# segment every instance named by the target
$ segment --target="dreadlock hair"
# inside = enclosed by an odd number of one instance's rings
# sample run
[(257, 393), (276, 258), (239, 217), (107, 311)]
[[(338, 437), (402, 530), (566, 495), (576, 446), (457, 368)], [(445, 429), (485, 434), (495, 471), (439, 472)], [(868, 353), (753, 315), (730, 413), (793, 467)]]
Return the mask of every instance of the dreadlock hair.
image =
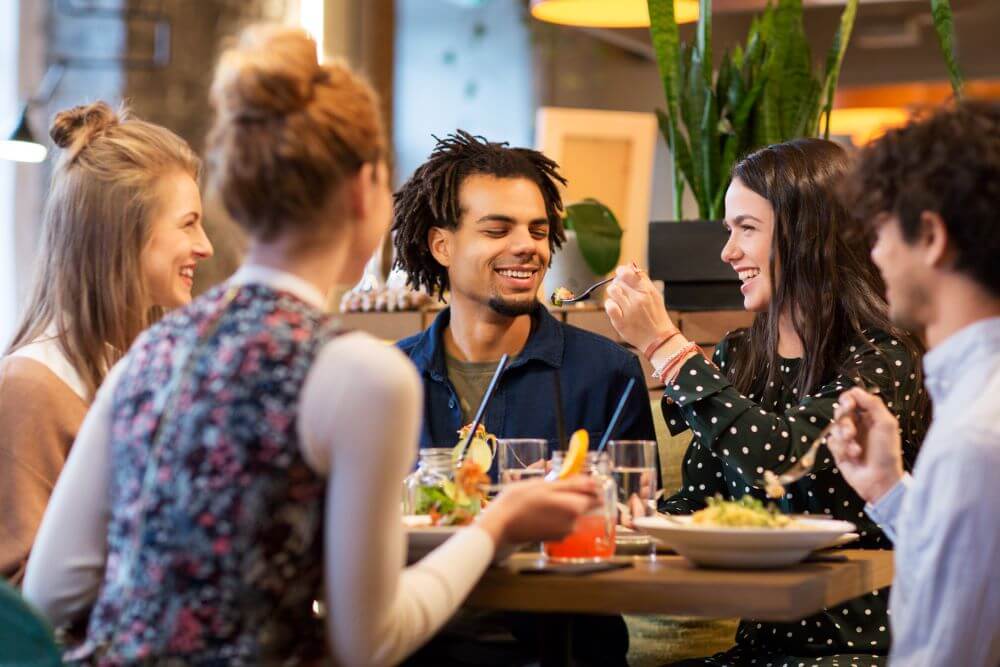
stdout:
[(457, 229), (462, 214), (459, 202), (459, 190), (466, 177), (473, 175), (486, 175), (498, 178), (527, 178), (538, 186), (544, 200), (549, 224), (549, 245), (554, 252), (566, 239), (561, 214), (563, 206), (557, 183), (565, 185), (566, 181), (558, 172), (558, 164), (538, 151), (524, 148), (510, 148), (507, 142), (495, 143), (461, 130), (442, 139), (435, 137), (437, 143), (428, 160), (420, 166), (394, 196), (394, 214), (392, 226), (396, 256), (394, 265), (408, 272), (408, 283), (416, 288), (423, 288), (443, 300), (443, 293), (449, 286), (447, 270), (432, 256), (428, 243), (428, 232), (433, 227)]

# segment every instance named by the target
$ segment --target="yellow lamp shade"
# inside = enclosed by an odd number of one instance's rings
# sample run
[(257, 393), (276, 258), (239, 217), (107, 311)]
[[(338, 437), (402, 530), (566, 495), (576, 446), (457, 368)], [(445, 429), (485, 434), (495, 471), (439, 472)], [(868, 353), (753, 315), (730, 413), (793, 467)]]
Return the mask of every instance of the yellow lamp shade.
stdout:
[[(566, 25), (597, 28), (629, 28), (648, 27), (650, 23), (648, 11), (647, 0), (531, 0), (531, 15), (537, 19), (548, 22)], [(698, 0), (674, 0), (675, 18), (678, 23), (688, 23), (698, 20)]]

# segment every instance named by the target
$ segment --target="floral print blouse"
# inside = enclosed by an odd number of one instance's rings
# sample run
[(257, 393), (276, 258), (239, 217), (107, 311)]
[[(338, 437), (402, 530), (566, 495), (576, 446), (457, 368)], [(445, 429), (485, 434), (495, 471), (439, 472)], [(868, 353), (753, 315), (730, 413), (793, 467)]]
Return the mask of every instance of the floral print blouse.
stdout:
[(307, 664), (323, 659), (326, 633), (312, 607), (321, 593), (325, 482), (308, 465), (301, 454), (296, 427), (299, 393), (317, 353), (337, 332), (323, 313), (293, 295), (253, 283), (236, 288), (218, 287), (151, 327), (131, 348), (114, 395), (110, 445), (113, 461), (106, 573), (82, 648), (69, 656), (103, 665), (140, 664), (238, 665), (243, 664)]
[[(854, 385), (857, 377), (878, 390), (901, 423), (905, 467), (912, 468), (928, 417), (920, 379), (919, 358), (904, 343), (881, 331), (866, 331), (866, 337), (851, 344), (841, 370), (804, 396), (794, 386), (801, 359), (780, 359), (778, 381), (759, 393), (741, 394), (727, 379), (736, 346), (747, 344), (745, 329), (730, 335), (716, 348), (712, 363), (699, 355), (685, 362), (675, 383), (665, 389), (662, 406), (670, 431), (675, 434), (690, 427), (694, 437), (683, 459), (682, 488), (661, 502), (661, 511), (677, 514), (690, 513), (706, 506), (705, 499), (717, 494), (729, 500), (748, 495), (767, 501), (759, 481), (767, 469), (779, 474), (793, 465), (832, 418), (839, 394)], [(887, 614), (888, 590), (883, 589), (794, 623), (764, 623), (745, 619), (738, 628), (736, 653), (745, 656), (818, 656), (840, 654), (886, 654), (890, 643)], [(786, 495), (778, 504), (783, 512), (825, 515), (855, 523), (861, 539), (851, 545), (855, 548), (892, 549), (892, 544), (866, 515), (863, 501), (841, 477), (830, 452), (821, 445), (812, 473), (786, 488)]]

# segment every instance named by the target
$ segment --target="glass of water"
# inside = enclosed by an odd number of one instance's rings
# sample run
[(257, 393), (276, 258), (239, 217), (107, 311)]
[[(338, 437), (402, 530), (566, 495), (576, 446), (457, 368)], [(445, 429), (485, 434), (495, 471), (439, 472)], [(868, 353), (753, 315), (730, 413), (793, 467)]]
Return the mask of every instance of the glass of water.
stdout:
[[(617, 487), (620, 521), (622, 525), (631, 528), (634, 516), (656, 516), (657, 470), (656, 441), (636, 440), (613, 440), (608, 442), (608, 450), (611, 460), (611, 473)], [(649, 539), (651, 553), (655, 553), (655, 544)]]
[(521, 480), (543, 478), (546, 472), (546, 465), (548, 446), (547, 439), (499, 439), (498, 444), (498, 452), (499, 456), (498, 465), (499, 478), (501, 486)]

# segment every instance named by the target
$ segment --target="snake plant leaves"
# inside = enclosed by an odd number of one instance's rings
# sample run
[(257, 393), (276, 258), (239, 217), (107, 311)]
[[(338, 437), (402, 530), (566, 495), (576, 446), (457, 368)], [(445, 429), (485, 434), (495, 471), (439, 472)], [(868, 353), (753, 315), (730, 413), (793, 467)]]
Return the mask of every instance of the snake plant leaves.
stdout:
[(948, 72), (951, 84), (956, 100), (962, 99), (963, 78), (955, 56), (953, 22), (951, 7), (949, 0), (931, 0), (931, 10), (933, 22), (938, 38), (940, 47)]

